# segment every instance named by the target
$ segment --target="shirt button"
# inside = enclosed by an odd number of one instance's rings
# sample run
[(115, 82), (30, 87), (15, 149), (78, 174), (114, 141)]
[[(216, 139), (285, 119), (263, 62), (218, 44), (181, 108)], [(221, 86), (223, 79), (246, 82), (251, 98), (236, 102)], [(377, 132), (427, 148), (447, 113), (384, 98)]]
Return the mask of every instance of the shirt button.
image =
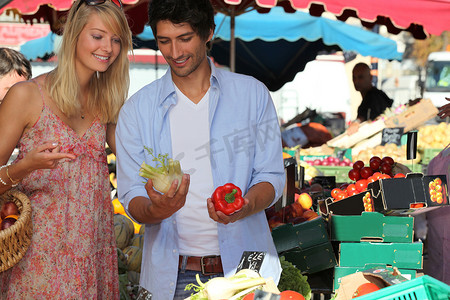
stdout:
[(174, 282), (172, 282), (171, 281), (170, 286), (174, 286)]
[(175, 249), (173, 249), (173, 253), (176, 253), (178, 251)]
[(174, 219), (173, 224), (176, 224), (176, 221)]

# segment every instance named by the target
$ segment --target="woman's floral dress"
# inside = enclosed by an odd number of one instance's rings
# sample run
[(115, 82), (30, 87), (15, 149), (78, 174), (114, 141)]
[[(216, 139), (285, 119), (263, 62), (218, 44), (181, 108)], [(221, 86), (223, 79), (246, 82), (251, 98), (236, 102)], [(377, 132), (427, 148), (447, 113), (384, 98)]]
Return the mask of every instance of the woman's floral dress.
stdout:
[(113, 223), (113, 209), (110, 197), (109, 180), (105, 148), (106, 134), (106, 126), (96, 119), (81, 138), (43, 103), (42, 113), (38, 121), (21, 139), (19, 143), (20, 153), (17, 160), (21, 159), (30, 151), (44, 142), (57, 140), (62, 146), (62, 151), (69, 151), (78, 156), (75, 160), (61, 161), (55, 170), (36, 170), (22, 180), (18, 188), (28, 195), (31, 201), (33, 230), (31, 245), (21, 261), (12, 268), (0, 274), (0, 298), (15, 299), (119, 299), (117, 256)]

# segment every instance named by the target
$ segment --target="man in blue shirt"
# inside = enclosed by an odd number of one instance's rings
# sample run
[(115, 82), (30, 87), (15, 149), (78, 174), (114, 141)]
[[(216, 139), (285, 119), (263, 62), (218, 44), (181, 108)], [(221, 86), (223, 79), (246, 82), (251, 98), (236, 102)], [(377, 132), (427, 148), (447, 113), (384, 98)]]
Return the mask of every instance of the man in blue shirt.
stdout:
[[(278, 283), (281, 269), (264, 211), (281, 196), (285, 181), (280, 132), (277, 115), (268, 90), (262, 83), (251, 77), (233, 73), (216, 68), (206, 54), (214, 31), (214, 12), (209, 0), (153, 0), (149, 5), (149, 21), (159, 48), (171, 68), (162, 78), (144, 87), (127, 101), (120, 112), (116, 135), (119, 198), (130, 216), (139, 222), (145, 224), (145, 233), (140, 285), (152, 293), (155, 299), (184, 299), (193, 291), (184, 291), (185, 285), (195, 282), (195, 274), (200, 273), (204, 282), (213, 276), (230, 276), (234, 274), (244, 251), (260, 251), (266, 253), (260, 272), (263, 277), (272, 277)], [(142, 161), (154, 166), (153, 158), (144, 150), (144, 146), (153, 149), (155, 155), (166, 154), (179, 161), (185, 174), (177, 190), (178, 180), (174, 180), (170, 189), (164, 195), (154, 190), (152, 180), (145, 183), (139, 172)], [(216, 212), (210, 198), (215, 188), (230, 182), (241, 188), (246, 203), (240, 210), (230, 215)]]

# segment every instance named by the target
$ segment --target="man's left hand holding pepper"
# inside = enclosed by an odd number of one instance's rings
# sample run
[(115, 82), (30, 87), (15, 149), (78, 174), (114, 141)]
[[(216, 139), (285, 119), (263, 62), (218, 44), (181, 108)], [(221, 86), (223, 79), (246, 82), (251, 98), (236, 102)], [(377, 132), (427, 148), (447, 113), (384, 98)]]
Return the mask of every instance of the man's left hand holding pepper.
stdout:
[(216, 211), (212, 198), (207, 198), (207, 204), (209, 215), (216, 222), (225, 224), (232, 223), (265, 209), (270, 205), (274, 198), (275, 194), (274, 188), (270, 183), (266, 182), (261, 182), (253, 186), (252, 186), (244, 197), (244, 204), (241, 209), (235, 212), (230, 215), (226, 215), (226, 214), (220, 211)]

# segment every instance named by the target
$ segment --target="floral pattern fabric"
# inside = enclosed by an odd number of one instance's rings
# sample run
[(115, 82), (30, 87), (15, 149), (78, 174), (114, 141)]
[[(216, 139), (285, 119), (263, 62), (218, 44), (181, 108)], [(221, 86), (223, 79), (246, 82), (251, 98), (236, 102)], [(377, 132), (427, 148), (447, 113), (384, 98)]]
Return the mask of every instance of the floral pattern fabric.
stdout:
[(19, 143), (20, 152), (16, 161), (21, 159), (36, 146), (45, 142), (57, 140), (64, 150), (77, 154), (77, 159), (61, 161), (56, 169), (36, 170), (22, 180), (18, 188), (30, 197), (32, 208), (33, 233), (31, 245), (21, 261), (12, 268), (0, 274), (0, 299), (119, 299), (119, 292), (117, 258), (113, 221), (113, 209), (110, 197), (108, 170), (105, 148), (106, 136), (106, 126), (96, 119), (81, 138), (44, 104), (41, 116), (37, 122), (21, 139)]

